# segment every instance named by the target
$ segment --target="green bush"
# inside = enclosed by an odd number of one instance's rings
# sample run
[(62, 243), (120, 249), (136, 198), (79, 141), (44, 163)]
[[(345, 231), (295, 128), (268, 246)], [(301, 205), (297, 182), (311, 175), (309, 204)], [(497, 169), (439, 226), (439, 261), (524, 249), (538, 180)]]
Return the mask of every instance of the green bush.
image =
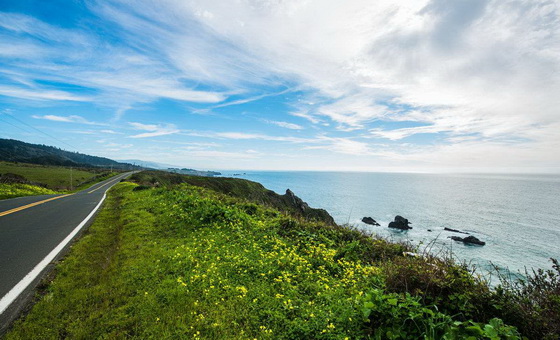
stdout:
[(500, 319), (495, 318), (484, 324), (468, 321), (464, 322), (456, 321), (449, 315), (439, 312), (437, 306), (427, 306), (421, 303), (420, 297), (414, 297), (409, 294), (384, 293), (381, 289), (374, 289), (364, 296), (362, 309), (363, 315), (369, 327), (369, 335), (375, 339), (496, 339), (516, 340), (522, 338), (514, 327), (505, 325)]
[(560, 264), (556, 259), (552, 259), (552, 270), (546, 270), (540, 269), (525, 273), (525, 278), (514, 280), (504, 276), (500, 276), (500, 284), (497, 288), (493, 300), (504, 320), (518, 326), (522, 333), (532, 339), (540, 339), (551, 340), (560, 338)]

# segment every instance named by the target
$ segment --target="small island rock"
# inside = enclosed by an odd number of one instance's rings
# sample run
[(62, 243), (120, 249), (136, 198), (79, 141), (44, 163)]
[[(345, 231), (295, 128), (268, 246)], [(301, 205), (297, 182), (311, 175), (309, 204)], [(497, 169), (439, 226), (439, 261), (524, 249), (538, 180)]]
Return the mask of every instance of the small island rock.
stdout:
[(376, 226), (380, 226), (380, 224), (375, 220), (371, 217), (363, 217), (362, 220), (362, 222), (367, 224)]
[(481, 245), (481, 246), (485, 245), (485, 242), (481, 241), (477, 238), (471, 235), (472, 236), (470, 236), (463, 238), (456, 236), (451, 236), (450, 238), (455, 241), (458, 241), (471, 244)]
[(410, 222), (406, 219), (401, 216), (397, 215), (394, 220), (394, 221), (389, 223), (388, 227), (397, 229), (404, 230), (412, 229), (413, 228), (409, 226)]

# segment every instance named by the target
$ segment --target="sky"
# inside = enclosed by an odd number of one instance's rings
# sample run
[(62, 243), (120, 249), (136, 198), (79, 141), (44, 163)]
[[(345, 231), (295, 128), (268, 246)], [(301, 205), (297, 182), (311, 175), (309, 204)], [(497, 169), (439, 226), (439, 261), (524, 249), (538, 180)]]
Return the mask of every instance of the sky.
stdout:
[(56, 146), (68, 150), (117, 159), (137, 159), (199, 169), (444, 172), (560, 172), (560, 2), (553, 0), (415, 0), (411, 1), (331, 0), (0, 0), (0, 137)]

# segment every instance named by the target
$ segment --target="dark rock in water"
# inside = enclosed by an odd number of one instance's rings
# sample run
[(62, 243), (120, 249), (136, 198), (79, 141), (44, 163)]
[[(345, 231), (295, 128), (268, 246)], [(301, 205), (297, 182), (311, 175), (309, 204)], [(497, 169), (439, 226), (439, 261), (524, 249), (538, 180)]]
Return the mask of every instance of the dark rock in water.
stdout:
[(467, 234), (469, 233), (465, 232), (455, 229), (444, 227), (444, 230), (458, 233)]
[(362, 220), (362, 222), (367, 224), (376, 226), (380, 226), (380, 224), (375, 220), (371, 217), (363, 217)]
[(463, 238), (456, 236), (451, 236), (450, 238), (455, 241), (459, 241), (461, 242), (479, 245), (483, 246), (484, 244), (485, 246), (485, 242), (481, 241), (477, 238), (471, 235), (472, 236), (470, 236)]
[(397, 229), (404, 230), (412, 229), (413, 228), (409, 226), (410, 222), (406, 219), (401, 216), (397, 215), (394, 220), (394, 221), (389, 223), (388, 227)]
[(409, 219), (406, 219), (399, 215), (396, 215), (394, 221), (396, 222), (409, 224), (413, 224), (407, 220)]

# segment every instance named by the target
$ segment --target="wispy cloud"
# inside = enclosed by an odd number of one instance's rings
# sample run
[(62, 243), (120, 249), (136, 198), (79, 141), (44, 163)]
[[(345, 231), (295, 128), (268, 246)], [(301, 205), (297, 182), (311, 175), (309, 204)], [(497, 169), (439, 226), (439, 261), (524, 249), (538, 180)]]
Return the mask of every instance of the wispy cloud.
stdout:
[(188, 150), (185, 154), (186, 156), (204, 159), (223, 158), (232, 160), (241, 159), (253, 159), (258, 157), (259, 155), (252, 152), (235, 152), (212, 150)]
[(302, 150), (317, 150), (319, 149), (332, 151), (338, 153), (353, 155), (371, 155), (374, 154), (367, 141), (360, 141), (350, 138), (330, 137), (321, 135), (313, 137), (305, 138), (286, 136), (276, 136), (260, 134), (255, 134), (239, 132), (191, 132), (188, 134), (192, 136), (223, 139), (246, 140), (257, 140), (303, 144)]
[[(113, 109), (115, 121), (122, 119), (124, 111), (145, 110), (149, 102), (157, 125), (128, 125), (139, 132), (131, 138), (143, 138), (182, 133), (181, 137), (224, 139), (246, 147), (246, 141), (264, 141), (301, 148), (303, 143), (308, 151), (327, 150), (346, 155), (380, 157), (388, 161), (411, 159), (423, 162), (409, 151), (413, 150), (430, 164), (487, 164), (487, 157), (514, 147), (521, 151), (515, 162), (550, 163), (560, 143), (560, 135), (554, 129), (559, 121), (560, 89), (560, 2), (548, 0), (429, 0), (407, 1), (333, 0), (240, 1), (196, 0), (181, 2), (99, 0), (87, 3), (91, 22), (70, 27), (40, 20), (30, 15), (0, 12), (0, 95), (38, 104), (88, 105)], [(165, 124), (166, 112), (157, 110), (168, 102), (188, 102), (193, 111), (206, 113), (219, 108), (231, 116), (197, 116), (189, 127)], [(243, 107), (254, 108), (258, 101), (278, 94), (288, 94), (269, 99), (260, 112), (252, 113), (254, 120), (293, 130), (294, 136), (275, 136), (267, 126), (244, 126), (249, 120), (240, 118)], [(213, 129), (211, 122), (223, 129), (224, 119), (228, 119), (230, 132), (201, 132), (194, 129)], [(51, 116), (55, 121), (80, 123), (77, 116)], [(403, 146), (403, 140), (426, 139), (433, 135), (429, 142)], [(513, 161), (496, 157), (506, 165)], [(382, 140), (386, 146), (372, 145)], [(301, 136), (311, 130), (314, 135)], [(98, 33), (111, 32), (110, 37)]]
[[(33, 115), (32, 117), (36, 119), (40, 119), (54, 121), (56, 122), (75, 123), (90, 125), (106, 125), (106, 124), (94, 122), (88, 120), (81, 116), (75, 115), (66, 116), (50, 115)], [(104, 131), (109, 131), (107, 130), (101, 130)]]
[(30, 100), (49, 101), (53, 100), (56, 101), (79, 101), (83, 102), (92, 100), (92, 98), (84, 96), (77, 95), (63, 91), (55, 90), (51, 90), (39, 87), (27, 87), (5, 86), (0, 86), (0, 95), (17, 98)]
[(173, 134), (180, 132), (180, 130), (176, 128), (176, 126), (172, 124), (160, 125), (150, 124), (146, 124), (134, 122), (130, 122), (129, 125), (133, 127), (134, 129), (144, 131), (149, 131), (147, 132), (129, 136), (129, 138), (145, 138), (154, 137)]
[(273, 121), (264, 119), (263, 121), (269, 124), (275, 125), (281, 127), (294, 130), (303, 130), (304, 128), (303, 126), (293, 123), (286, 122), (282, 121)]
[(270, 93), (265, 93), (260, 95), (254, 96), (247, 98), (230, 101), (220, 104), (212, 106), (211, 108), (218, 108), (236, 105), (240, 105), (248, 103), (257, 101), (261, 99), (274, 96), (278, 96), (295, 90), (293, 89), (289, 88), (287, 89), (282, 91)]
[(113, 130), (107, 129), (103, 129), (105, 130), (100, 130), (101, 133), (112, 134), (122, 134)]
[(374, 153), (367, 142), (363, 142), (348, 138), (336, 138), (321, 136), (314, 141), (319, 145), (310, 145), (305, 147), (305, 149), (320, 149), (327, 150), (338, 153), (343, 154), (353, 155), (360, 156), (364, 156), (373, 155)]
[[(9, 49), (7, 53), (0, 53), (0, 57), (9, 57), (2, 64), (13, 84), (0, 86), (0, 94), (23, 99), (61, 101), (93, 101), (98, 104), (113, 106), (119, 110), (132, 104), (152, 101), (162, 97), (183, 101), (205, 103), (216, 103), (224, 100), (226, 95), (218, 91), (201, 91), (187, 85), (188, 75), (183, 72), (167, 58), (163, 58), (165, 51), (137, 49), (133, 41), (112, 44), (102, 40), (93, 32), (86, 30), (60, 28), (23, 14), (7, 13), (0, 13), (0, 27), (5, 30), (0, 39), (0, 46), (20, 45), (25, 44), (24, 48)], [(35, 82), (40, 79), (71, 84), (81, 87), (91, 94), (86, 96), (70, 92), (51, 89)], [(172, 38), (169, 33), (161, 36), (163, 40)], [(136, 38), (142, 40), (140, 31)]]
[[(396, 120), (408, 110), (395, 109), (392, 104), (425, 107), (425, 121), (434, 124), (434, 132), (449, 131), (456, 133), (474, 129), (480, 134), (494, 134), (499, 130), (509, 134), (519, 134), (526, 130), (539, 129), (540, 123), (556, 119), (560, 78), (553, 75), (560, 69), (558, 3), (537, 1), (504, 3), (499, 1), (456, 2), (432, 1), (401, 2), (397, 5), (389, 1), (347, 1), (343, 7), (329, 1), (289, 2), (274, 4), (251, 4), (240, 3), (225, 5), (216, 1), (192, 2), (191, 11), (206, 11), (212, 14), (212, 20), (201, 16), (200, 21), (237, 45), (246, 46), (252, 53), (267, 59), (271, 69), (293, 77), (314, 90), (312, 96), (313, 106), (305, 105), (294, 114), (316, 123), (322, 118), (332, 121), (342, 130), (367, 129), (369, 123), (377, 119)], [(430, 128), (416, 128), (395, 132), (377, 133), (392, 139), (416, 133), (425, 133)], [(434, 107), (447, 107), (454, 117), (443, 115), (441, 109), (431, 112)]]
[(277, 136), (262, 134), (255, 133), (235, 132), (188, 132), (187, 135), (199, 137), (222, 139), (245, 140), (255, 140), (276, 141), (280, 142), (301, 143), (312, 142), (315, 140), (312, 138), (304, 138), (289, 136)]
[(290, 112), (289, 114), (293, 116), (303, 118), (309, 121), (314, 124), (317, 124), (321, 122), (321, 120), (317, 118), (310, 114), (308, 110), (302, 110), (300, 111)]

